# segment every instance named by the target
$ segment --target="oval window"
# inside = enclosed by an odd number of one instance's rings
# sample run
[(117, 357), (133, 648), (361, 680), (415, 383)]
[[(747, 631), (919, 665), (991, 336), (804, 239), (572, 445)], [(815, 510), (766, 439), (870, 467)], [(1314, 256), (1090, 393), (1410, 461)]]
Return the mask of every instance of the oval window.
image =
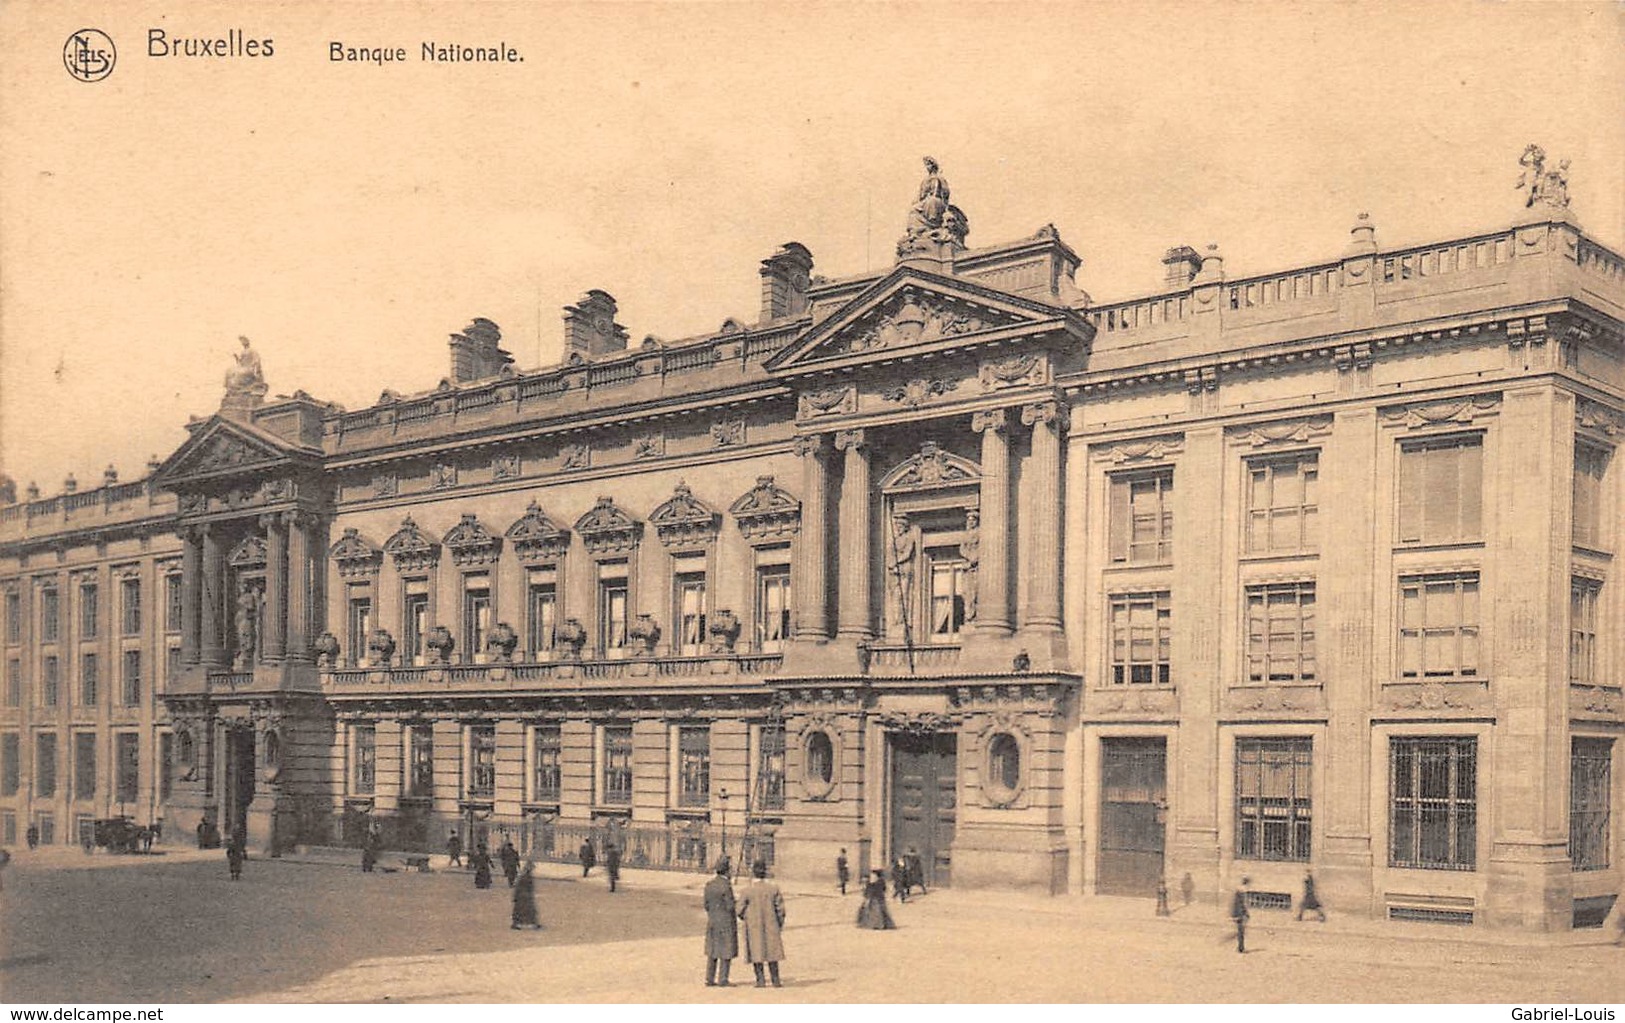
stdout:
[(1014, 736), (1008, 733), (999, 733), (992, 738), (988, 748), (988, 774), (991, 788), (1001, 796), (1012, 796), (1020, 788), (1021, 756), (1019, 744)]
[(810, 733), (806, 743), (806, 761), (805, 774), (808, 787), (817, 790), (826, 790), (833, 784), (834, 774), (834, 752), (832, 740), (827, 732), (821, 730)]

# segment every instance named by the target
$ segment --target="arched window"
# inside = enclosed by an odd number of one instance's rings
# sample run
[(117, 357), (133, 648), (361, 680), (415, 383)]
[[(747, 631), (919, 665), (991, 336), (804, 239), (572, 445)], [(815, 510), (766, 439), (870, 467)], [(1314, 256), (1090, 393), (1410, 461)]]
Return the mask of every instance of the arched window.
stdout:
[(826, 794), (833, 786), (835, 776), (834, 767), (834, 746), (831, 738), (825, 730), (815, 730), (807, 738), (805, 748), (805, 781), (809, 790), (816, 795)]
[(1007, 799), (1013, 797), (1020, 787), (1021, 777), (1021, 756), (1020, 745), (1014, 736), (1007, 732), (995, 734), (988, 745), (987, 764), (987, 788), (996, 799)]

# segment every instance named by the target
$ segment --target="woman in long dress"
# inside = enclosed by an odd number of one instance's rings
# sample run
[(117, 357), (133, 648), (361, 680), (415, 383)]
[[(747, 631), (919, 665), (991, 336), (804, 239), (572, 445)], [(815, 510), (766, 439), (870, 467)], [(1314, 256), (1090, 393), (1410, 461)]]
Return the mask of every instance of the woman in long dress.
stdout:
[(471, 864), (474, 868), (474, 886), (478, 889), (489, 889), (492, 885), (492, 871), (493, 861), (484, 843), (480, 843), (475, 854), (470, 859)]
[(896, 925), (889, 911), (886, 898), (887, 884), (884, 871), (876, 868), (872, 873), (872, 879), (865, 885), (864, 892), (865, 900), (858, 913), (857, 922), (859, 927), (870, 929), (895, 929)]
[(534, 862), (526, 862), (513, 887), (512, 929), (540, 929), (534, 890)]

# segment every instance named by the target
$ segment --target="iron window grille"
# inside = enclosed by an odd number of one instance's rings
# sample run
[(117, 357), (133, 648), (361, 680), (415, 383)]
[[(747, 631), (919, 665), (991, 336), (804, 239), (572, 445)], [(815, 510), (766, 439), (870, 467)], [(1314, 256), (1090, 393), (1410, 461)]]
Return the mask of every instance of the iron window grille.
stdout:
[(432, 798), (434, 786), (434, 764), (432, 727), (428, 725), (414, 725), (409, 728), (408, 749), (408, 795), (417, 798)]
[(532, 797), (535, 802), (557, 802), (561, 796), (562, 738), (561, 729), (556, 726), (538, 726), (534, 732), (534, 777)]
[(1390, 866), (1417, 869), (1474, 870), (1476, 865), (1476, 739), (1472, 737), (1393, 737), (1390, 742)]
[(1248, 462), (1247, 510), (1245, 548), (1248, 553), (1284, 552), (1314, 550), (1318, 545), (1318, 453), (1311, 452), (1279, 457), (1253, 459)]
[(59, 659), (53, 655), (47, 655), (42, 658), (41, 699), (42, 705), (48, 707), (57, 706), (59, 699)]
[(1306, 862), (1310, 860), (1312, 809), (1312, 740), (1308, 738), (1257, 738), (1236, 740), (1236, 806), (1235, 855), (1238, 859)]
[(122, 631), (124, 635), (139, 635), (141, 628), (141, 616), (142, 612), (140, 583), (138, 579), (126, 579), (121, 581), (120, 591), (122, 610)]
[(0, 733), (0, 795), (7, 796), (15, 795), (19, 791), (21, 774), (21, 747), (20, 736), (16, 733)]
[(356, 795), (371, 795), (375, 792), (376, 770), (376, 726), (372, 724), (357, 724), (353, 730), (354, 758), (354, 767), (352, 779), (352, 793)]
[(121, 805), (136, 803), (139, 797), (139, 735), (135, 733), (118, 733), (115, 742), (115, 780), (116, 798)]
[(80, 585), (80, 638), (87, 640), (97, 638), (99, 627), (99, 590), (93, 582)]
[(52, 587), (41, 590), (41, 642), (51, 643), (58, 640), (60, 628), (59, 613), (59, 597), (56, 589)]
[(83, 706), (94, 706), (98, 703), (99, 695), (99, 666), (97, 654), (88, 652), (81, 655), (80, 672), (80, 701)]
[(141, 699), (141, 652), (137, 650), (126, 650), (123, 655), (123, 666), (122, 689), (123, 705), (128, 707), (139, 706)]
[(785, 807), (786, 733), (783, 721), (764, 724), (760, 731), (759, 765), (757, 778), (758, 794), (758, 805), (765, 810), (777, 810)]
[(470, 729), (470, 763), (468, 789), (468, 797), (475, 799), (489, 799), (494, 797), (496, 772), (496, 739), (494, 726), (475, 726)]
[(96, 793), (96, 747), (97, 735), (89, 732), (78, 732), (73, 734), (74, 746), (73, 780), (74, 798), (80, 800), (92, 800)]
[(678, 731), (678, 804), (684, 807), (703, 807), (709, 804), (710, 760), (710, 731), (708, 726), (681, 726)]
[(180, 632), (182, 627), (184, 603), (181, 574), (172, 573), (165, 576), (165, 632)]
[(55, 796), (57, 784), (57, 741), (55, 733), (43, 732), (35, 735), (35, 795), (42, 797)]
[(1612, 739), (1575, 737), (1571, 740), (1569, 839), (1569, 852), (1573, 869), (1577, 871), (1606, 870), (1609, 866)]

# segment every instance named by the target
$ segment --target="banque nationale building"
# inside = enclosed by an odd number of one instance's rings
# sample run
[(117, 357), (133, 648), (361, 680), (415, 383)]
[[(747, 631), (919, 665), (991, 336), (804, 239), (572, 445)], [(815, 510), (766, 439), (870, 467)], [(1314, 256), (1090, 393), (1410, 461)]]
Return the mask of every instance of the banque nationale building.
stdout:
[(1097, 306), (1072, 283), (1080, 259), (1051, 226), (1010, 244), (965, 248), (966, 221), (931, 164), (893, 267), (826, 281), (795, 242), (761, 262), (761, 314), (694, 340), (629, 344), (610, 294), (591, 290), (566, 311), (563, 364), (518, 372), (486, 319), (451, 337), (451, 373), (436, 389), (349, 412), (300, 392), (271, 400), (246, 341), (221, 407), (147, 477), (0, 508), (0, 582), (5, 594), (4, 841), (76, 842), (84, 821), (123, 812), (186, 842), (204, 814), (258, 851), (354, 842), (377, 826), (388, 849), (429, 849), (506, 831), (539, 856), (569, 859), (586, 835), (625, 847), (627, 864), (702, 869), (722, 852), (771, 858), (781, 876), (828, 879), (843, 846), (856, 870), (914, 850), (930, 883), (1082, 893), (1151, 893), (1159, 878), (1211, 900), (1248, 874), (1262, 906), (1295, 897), (1311, 867), (1329, 904), (1345, 912), (1546, 931), (1599, 922), (1621, 885), (1621, 631), (1613, 552), (1622, 539), (1616, 447), (1625, 428), (1625, 260), (1586, 237), (1567, 209), (1566, 182), (1534, 149), (1509, 227), (1387, 251), (1362, 215), (1340, 258), (1234, 279), (1215, 250), (1170, 249), (1156, 294)]

